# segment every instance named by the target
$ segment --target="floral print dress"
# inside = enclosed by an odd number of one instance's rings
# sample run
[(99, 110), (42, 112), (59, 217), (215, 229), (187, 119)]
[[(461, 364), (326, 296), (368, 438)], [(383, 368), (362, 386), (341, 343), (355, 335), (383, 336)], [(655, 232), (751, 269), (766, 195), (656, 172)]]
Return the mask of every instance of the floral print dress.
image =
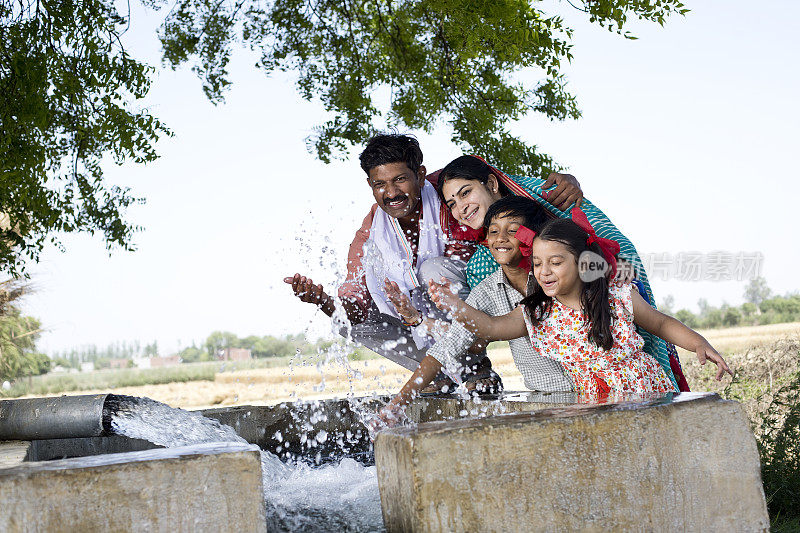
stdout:
[(612, 311), (612, 328), (613, 346), (607, 351), (592, 342), (588, 337), (589, 327), (582, 312), (566, 306), (554, 299), (550, 313), (545, 319), (534, 326), (527, 309), (523, 313), (533, 348), (541, 353), (560, 362), (572, 380), (576, 392), (580, 393), (584, 402), (596, 402), (612, 397), (622, 397), (619, 393), (633, 394), (644, 396), (675, 391), (674, 387), (662, 368), (652, 356), (643, 351), (644, 341), (636, 330), (633, 319), (633, 307), (631, 295), (632, 284), (615, 282), (609, 286), (609, 301)]

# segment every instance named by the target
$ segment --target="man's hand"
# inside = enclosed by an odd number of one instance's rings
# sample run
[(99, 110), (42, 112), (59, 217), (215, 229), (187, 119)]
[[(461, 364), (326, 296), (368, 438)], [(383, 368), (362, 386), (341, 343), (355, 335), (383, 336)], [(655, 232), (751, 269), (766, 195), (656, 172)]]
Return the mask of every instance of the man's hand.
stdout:
[(318, 306), (328, 315), (332, 315), (335, 308), (333, 300), (330, 296), (325, 293), (321, 284), (315, 285), (311, 279), (297, 273), (292, 277), (288, 277), (284, 278), (284, 282), (291, 285), (294, 293), (301, 301), (314, 304)]
[[(577, 180), (573, 175), (556, 173), (550, 173), (546, 181), (542, 187), (542, 196), (552, 205), (563, 211), (574, 202), (576, 207), (582, 206), (583, 193)], [(555, 189), (545, 191), (554, 185)]]
[(386, 279), (384, 283), (384, 291), (391, 302), (405, 323), (410, 324), (416, 324), (422, 321), (423, 317), (413, 305), (410, 299), (405, 293), (401, 291), (397, 283)]

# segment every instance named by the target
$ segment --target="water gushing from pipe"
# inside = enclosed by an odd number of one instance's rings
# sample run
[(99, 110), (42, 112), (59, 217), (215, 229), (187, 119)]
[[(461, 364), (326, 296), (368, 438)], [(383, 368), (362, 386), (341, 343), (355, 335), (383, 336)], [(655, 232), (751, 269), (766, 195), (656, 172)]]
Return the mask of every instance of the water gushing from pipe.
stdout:
[[(287, 465), (271, 452), (261, 451), (261, 462), (268, 531), (375, 532), (384, 531), (375, 467), (362, 465), (349, 457), (337, 463), (316, 467), (300, 463)], [(164, 447), (175, 447), (211, 442), (247, 442), (230, 427), (196, 413), (174, 408), (148, 398), (116, 396), (111, 404), (107, 404), (111, 428), (115, 433), (132, 438), (144, 439)]]

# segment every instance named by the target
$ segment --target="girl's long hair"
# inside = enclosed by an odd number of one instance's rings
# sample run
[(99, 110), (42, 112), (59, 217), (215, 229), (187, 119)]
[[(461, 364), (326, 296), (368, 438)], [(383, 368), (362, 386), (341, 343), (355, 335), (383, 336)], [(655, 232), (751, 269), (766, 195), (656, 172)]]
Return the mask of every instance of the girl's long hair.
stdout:
[[(585, 321), (589, 321), (589, 339), (604, 350), (610, 349), (614, 343), (611, 330), (613, 319), (613, 315), (609, 300), (609, 283), (607, 277), (603, 276), (591, 282), (582, 282), (581, 301)], [(576, 263), (582, 252), (590, 251), (602, 256), (602, 252), (597, 243), (587, 244), (588, 234), (570, 219), (554, 219), (543, 226), (536, 239), (559, 242), (565, 245), (573, 256)], [(537, 283), (532, 293), (522, 300), (522, 304), (526, 306), (533, 324), (537, 324), (547, 318), (552, 310), (552, 298), (546, 295), (541, 287)]]

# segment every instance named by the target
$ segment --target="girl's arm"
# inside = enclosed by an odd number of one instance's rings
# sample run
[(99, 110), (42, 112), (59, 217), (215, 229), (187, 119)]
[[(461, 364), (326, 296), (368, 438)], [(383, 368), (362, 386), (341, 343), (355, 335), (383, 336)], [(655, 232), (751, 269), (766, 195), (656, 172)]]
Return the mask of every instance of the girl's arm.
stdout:
[(431, 299), (439, 308), (450, 312), (455, 320), (463, 324), (466, 329), (482, 339), (490, 341), (515, 339), (527, 335), (527, 331), (522, 312), (523, 307), (519, 306), (506, 315), (495, 317), (490, 316), (485, 313), (474, 308), (459, 298), (451, 289), (449, 282), (437, 283), (431, 280), (429, 284), (429, 292)]
[(687, 350), (696, 352), (701, 365), (705, 365), (707, 359), (717, 364), (718, 369), (715, 380), (721, 380), (725, 372), (734, 375), (722, 357), (710, 344), (706, 339), (674, 318), (659, 312), (648, 304), (636, 290), (631, 290), (632, 301), (633, 305), (634, 323), (664, 340)]

